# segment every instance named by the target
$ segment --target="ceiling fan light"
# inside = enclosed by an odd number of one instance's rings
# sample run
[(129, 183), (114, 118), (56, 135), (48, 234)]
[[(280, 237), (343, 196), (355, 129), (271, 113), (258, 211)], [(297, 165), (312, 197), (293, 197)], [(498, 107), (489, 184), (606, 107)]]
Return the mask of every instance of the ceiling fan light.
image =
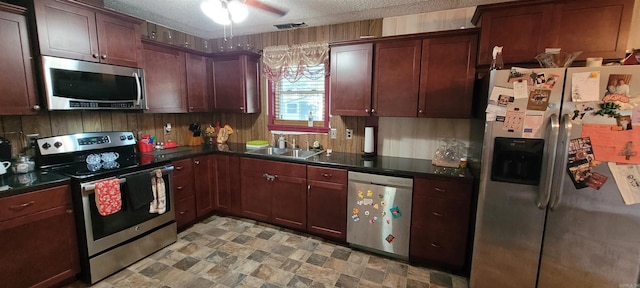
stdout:
[(248, 10), (246, 6), (239, 1), (235, 0), (237, 1), (229, 1), (227, 5), (229, 12), (234, 23), (239, 23), (243, 21), (247, 18), (248, 14)]
[(220, 1), (216, 0), (208, 0), (210, 1), (205, 1), (201, 3), (201, 9), (205, 15), (212, 19), (215, 22), (221, 25), (228, 25), (232, 22), (229, 18), (229, 13), (222, 5)]

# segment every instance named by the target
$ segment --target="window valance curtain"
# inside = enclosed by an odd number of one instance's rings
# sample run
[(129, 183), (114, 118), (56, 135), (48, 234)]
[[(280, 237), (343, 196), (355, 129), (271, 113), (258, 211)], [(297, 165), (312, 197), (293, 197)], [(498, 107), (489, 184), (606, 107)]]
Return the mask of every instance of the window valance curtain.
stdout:
[(316, 66), (324, 63), (326, 68), (325, 71), (328, 71), (329, 49), (328, 43), (324, 42), (311, 42), (302, 44), (290, 46), (285, 45), (265, 47), (262, 54), (263, 72), (263, 76), (272, 81), (276, 82), (285, 79), (293, 83), (303, 77), (315, 80), (326, 75), (323, 73), (315, 73), (306, 67)]

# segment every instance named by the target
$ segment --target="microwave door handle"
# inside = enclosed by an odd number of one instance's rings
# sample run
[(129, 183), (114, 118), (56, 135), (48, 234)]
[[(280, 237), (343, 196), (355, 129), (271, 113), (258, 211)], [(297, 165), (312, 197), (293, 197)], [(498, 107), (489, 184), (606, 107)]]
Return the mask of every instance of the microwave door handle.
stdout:
[(141, 82), (139, 76), (137, 72), (134, 72), (133, 75), (135, 78), (136, 79), (137, 91), (136, 106), (139, 106), (141, 101), (141, 95), (142, 91)]
[(537, 207), (542, 210), (546, 209), (549, 202), (550, 197), (552, 188), (555, 157), (557, 150), (557, 145), (559, 125), (559, 119), (558, 115), (554, 113), (550, 116), (548, 124), (548, 129), (545, 130), (548, 134), (545, 140), (547, 141), (546, 146), (547, 163), (545, 180), (544, 184), (540, 189), (537, 203)]
[(569, 114), (564, 114), (562, 118), (563, 129), (562, 134), (562, 140), (558, 143), (564, 143), (561, 152), (557, 159), (556, 172), (553, 174), (557, 174), (558, 177), (555, 179), (552, 191), (554, 195), (551, 199), (551, 203), (550, 206), (551, 210), (555, 210), (560, 204), (562, 197), (566, 174), (565, 170), (569, 147), (569, 140), (571, 132), (572, 127), (572, 123)]

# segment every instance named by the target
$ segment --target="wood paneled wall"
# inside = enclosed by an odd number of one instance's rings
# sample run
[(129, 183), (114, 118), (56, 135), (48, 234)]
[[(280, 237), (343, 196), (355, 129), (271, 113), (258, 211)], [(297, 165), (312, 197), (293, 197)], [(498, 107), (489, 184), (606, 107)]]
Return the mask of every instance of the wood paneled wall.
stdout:
[[(235, 133), (229, 137), (229, 142), (242, 143), (251, 140), (271, 140), (271, 134), (267, 127), (267, 115), (266, 82), (262, 77), (261, 86), (262, 113), (245, 115), (228, 113), (147, 114), (138, 112), (96, 111), (69, 112), (65, 111), (44, 111), (32, 116), (0, 116), (0, 134), (11, 141), (14, 156), (18, 155), (26, 146), (24, 134), (38, 134), (42, 137), (84, 132), (107, 131), (131, 131), (138, 133), (155, 135), (161, 141), (172, 140), (183, 146), (187, 143), (188, 127), (190, 123), (197, 122), (203, 126), (214, 125), (218, 122), (222, 125), (229, 124), (235, 129)], [(340, 24), (235, 37), (226, 42), (222, 39), (203, 39), (150, 23), (143, 24), (142, 37), (154, 38), (159, 41), (204, 52), (215, 52), (235, 47), (234, 49), (247, 49), (247, 43), (252, 51), (259, 51), (264, 47), (275, 45), (287, 45), (318, 41), (331, 41), (356, 39), (363, 35), (382, 36), (382, 19), (371, 20)], [(335, 151), (360, 153), (363, 149), (365, 117), (341, 117), (335, 116), (330, 119), (331, 127), (338, 129), (338, 139), (329, 139), (328, 135), (320, 134), (286, 135), (287, 140), (296, 139), (296, 143), (303, 144), (308, 140), (310, 144), (317, 140), (326, 148), (331, 148)], [(354, 129), (354, 136), (352, 140), (345, 140), (345, 128)], [(167, 123), (172, 123), (172, 132), (168, 135), (164, 135), (163, 126)]]

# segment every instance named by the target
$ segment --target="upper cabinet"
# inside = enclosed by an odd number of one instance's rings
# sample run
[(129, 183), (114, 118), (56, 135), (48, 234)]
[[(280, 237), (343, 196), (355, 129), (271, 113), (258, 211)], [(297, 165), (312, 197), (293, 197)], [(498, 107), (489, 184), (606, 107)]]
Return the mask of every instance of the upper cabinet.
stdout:
[(190, 53), (186, 53), (185, 57), (186, 63), (187, 99), (188, 97), (188, 112), (205, 112), (210, 111), (210, 97), (208, 70), (208, 58), (202, 55)]
[(3, 97), (0, 97), (0, 114), (5, 115), (13, 115), (34, 114), (41, 109), (37, 101), (37, 92), (34, 83), (34, 77), (31, 52), (28, 35), (28, 29), (26, 25), (25, 9), (23, 8), (0, 2), (0, 35), (2, 35), (2, 41), (0, 41), (0, 63), (2, 63), (2, 69), (0, 72), (0, 87)]
[(140, 30), (138, 20), (130, 17), (108, 12), (104, 10), (96, 9), (84, 5), (53, 0), (34, 0), (34, 7), (40, 51), (42, 55), (47, 55), (123, 66), (140, 67), (142, 58), (142, 46), (140, 38)]
[(213, 110), (240, 113), (259, 113), (261, 108), (259, 93), (259, 62), (260, 55), (253, 53), (244, 51), (216, 53), (212, 58), (213, 100)]
[(478, 52), (478, 65), (490, 65), (492, 57), (493, 46), (504, 46), (503, 59), (505, 63), (527, 63), (536, 62), (535, 56), (542, 52), (547, 48), (560, 48), (564, 51), (571, 52), (582, 51), (577, 60), (583, 60), (589, 57), (602, 57), (606, 59), (624, 58), (633, 9), (634, 0), (613, 0), (609, 1), (589, 0), (567, 0), (565, 1), (520, 1), (478, 6), (472, 20), (473, 24), (481, 27), (481, 34)]
[(145, 90), (147, 109), (145, 112), (158, 113), (185, 113), (188, 109), (186, 80), (185, 73), (185, 53), (181, 50), (150, 42), (144, 42), (144, 56)]
[(331, 84), (330, 91), (331, 115), (367, 116), (370, 114), (371, 104), (372, 73), (373, 53), (373, 43), (364, 43), (339, 46), (331, 46), (330, 55), (331, 64), (330, 69)]
[(331, 110), (333, 115), (355, 116), (412, 117), (443, 118), (470, 118), (471, 116), (478, 28), (386, 37), (367, 41), (350, 41), (331, 44)]

